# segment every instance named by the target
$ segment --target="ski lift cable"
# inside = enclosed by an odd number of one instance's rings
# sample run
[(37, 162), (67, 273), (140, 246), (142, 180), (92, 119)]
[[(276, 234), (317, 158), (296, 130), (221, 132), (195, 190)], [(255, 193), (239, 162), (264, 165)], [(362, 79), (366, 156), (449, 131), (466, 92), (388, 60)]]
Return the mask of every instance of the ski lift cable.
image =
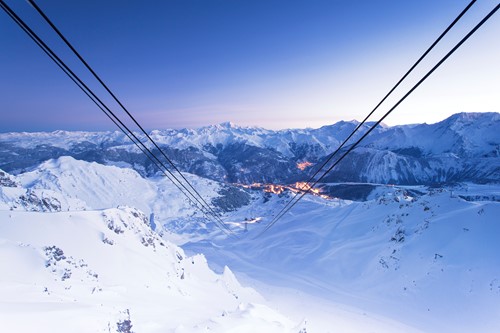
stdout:
[(35, 0), (28, 0), (28, 1), (42, 17), (71, 50), (102, 86), (118, 104), (129, 117), (166, 160), (180, 176), (191, 189), (203, 202), (210, 210), (215, 215), (220, 217), (220, 215), (214, 210), (181, 172), (173, 162), (145, 130), (136, 119), (128, 110), (99, 76), (62, 33), (34, 1)]
[[(207, 211), (206, 212), (195, 203), (180, 187), (171, 177), (173, 175), (168, 169), (137, 137), (93, 92), (81, 80), (33, 31), (27, 25), (18, 15), (13, 12), (3, 0), (0, 0), (0, 5), (4, 10), (21, 28), (70, 78), (113, 122), (126, 136), (130, 138), (133, 143), (150, 159), (189, 200), (194, 207), (200, 210), (207, 217), (208, 212), (211, 216), (210, 210), (204, 207), (202, 203), (198, 201)], [(223, 228), (231, 232), (231, 231), (222, 221), (218, 221), (217, 217), (213, 216), (216, 220), (216, 224), (219, 228)], [(194, 199), (197, 199), (183, 184), (179, 182), (182, 187), (187, 190)]]
[[(333, 164), (329, 167), (313, 185), (317, 184), (320, 181), (353, 150), (355, 149), (360, 142), (364, 139), (395, 109), (439, 67), (466, 41), (487, 21), (493, 16), (500, 7), (500, 4), (497, 4), (475, 27), (471, 30), (430, 70), (388, 111), (359, 139), (354, 144)], [(256, 238), (260, 236), (268, 230), (292, 208), (311, 190), (308, 189), (290, 206), (265, 227), (263, 231), (256, 236)]]
[(452, 28), (472, 6), (477, 0), (472, 0), (462, 11), (440, 35), (399, 80), (371, 111), (355, 128), (341, 144), (336, 149), (333, 153), (329, 154), (327, 158), (309, 179), (301, 185), (297, 192), (295, 192), (293, 196), (278, 213), (276, 216), (278, 216), (287, 209), (292, 202), (305, 190), (309, 191), (318, 181), (314, 182), (315, 177), (323, 170), (347, 143), (360, 129), (373, 114), (408, 76)]

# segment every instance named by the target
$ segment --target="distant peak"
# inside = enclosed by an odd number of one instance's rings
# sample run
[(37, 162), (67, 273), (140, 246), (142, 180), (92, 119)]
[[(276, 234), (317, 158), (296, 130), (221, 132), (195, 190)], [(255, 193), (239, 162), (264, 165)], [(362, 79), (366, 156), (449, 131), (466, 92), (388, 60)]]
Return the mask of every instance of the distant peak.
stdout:
[(456, 123), (454, 124), (471, 123), (480, 121), (483, 122), (487, 122), (498, 121), (500, 114), (496, 112), (463, 112), (454, 114), (439, 123)]
[(236, 128), (240, 126), (238, 126), (234, 123), (230, 121), (226, 121), (228, 122), (223, 122), (218, 125), (219, 127), (226, 128)]
[(497, 112), (462, 112), (451, 115), (449, 118), (453, 118), (457, 119), (457, 118), (470, 120), (474, 120), (480, 118), (494, 118), (498, 117), (499, 113)]

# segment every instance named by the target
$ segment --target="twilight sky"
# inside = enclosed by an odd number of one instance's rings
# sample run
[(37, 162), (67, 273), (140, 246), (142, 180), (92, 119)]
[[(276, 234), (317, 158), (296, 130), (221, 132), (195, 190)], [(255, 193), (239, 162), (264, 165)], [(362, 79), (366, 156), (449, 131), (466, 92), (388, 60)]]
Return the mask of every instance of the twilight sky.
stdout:
[[(469, 2), (469, 0), (307, 0), (166, 0), (162, 1), (116, 0), (35, 0), (38, 4), (87, 60), (146, 129), (196, 127), (230, 121), (240, 125), (259, 126), (272, 129), (318, 127), (342, 120), (362, 119)], [(116, 129), (109, 120), (21, 30), (4, 12), (0, 10), (0, 131), (97, 130)], [(500, 111), (500, 14), (497, 13), (385, 121), (390, 125), (439, 121), (456, 112), (473, 112)], [(479, 0), (423, 65), (376, 114), (376, 118), (386, 111), (440, 58), (498, 2), (491, 0)], [(25, 0), (4, 0), (102, 97), (103, 92)], [(120, 109), (110, 103), (114, 111)]]

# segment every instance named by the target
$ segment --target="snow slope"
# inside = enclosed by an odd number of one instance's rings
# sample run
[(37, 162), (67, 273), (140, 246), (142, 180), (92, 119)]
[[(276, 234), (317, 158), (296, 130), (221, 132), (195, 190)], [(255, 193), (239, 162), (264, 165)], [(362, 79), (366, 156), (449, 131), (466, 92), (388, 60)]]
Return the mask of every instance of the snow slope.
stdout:
[[(241, 225), (242, 235), (238, 241), (217, 242), (217, 250), (207, 242), (194, 242), (183, 247), (189, 251), (199, 251), (205, 253), (212, 264), (228, 265), (251, 281), (265, 281), (271, 285), (298, 289), (326, 300), (351, 306), (366, 312), (394, 319), (425, 332), (498, 332), (500, 328), (500, 225), (498, 217), (500, 213), (499, 186), (465, 185), (459, 188), (383, 187), (373, 193), (368, 201), (326, 200), (316, 197), (307, 197), (271, 229), (261, 235), (264, 227), (286, 202), (286, 196), (276, 196), (267, 202), (240, 210), (232, 218), (243, 225), (246, 217), (258, 218), (259, 222), (247, 224), (248, 233)], [(318, 326), (320, 333), (326, 326)]]
[(262, 299), (255, 291), (241, 286), (227, 267), (221, 275), (211, 272), (203, 255), (187, 257), (179, 247), (161, 239), (149, 229), (147, 216), (129, 206), (99, 211), (48, 213), (8, 211), (0, 211), (0, 260), (2, 267), (0, 278), (0, 321), (4, 332), (128, 332), (131, 324), (133, 332), (253, 332), (257, 330), (269, 332), (298, 332), (302, 327), (262, 304)]

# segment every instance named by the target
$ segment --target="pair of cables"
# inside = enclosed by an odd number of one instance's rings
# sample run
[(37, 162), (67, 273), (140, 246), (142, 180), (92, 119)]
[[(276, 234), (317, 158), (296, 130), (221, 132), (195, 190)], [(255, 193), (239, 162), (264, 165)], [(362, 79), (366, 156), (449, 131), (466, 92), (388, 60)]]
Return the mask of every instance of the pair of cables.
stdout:
[(440, 66), (488, 20), (494, 15), (499, 8), (500, 4), (498, 4), (473, 28), (433, 67), (395, 104), (377, 121), (355, 142), (349, 146), (343, 154), (315, 180), (315, 178), (332, 160), (341, 150), (346, 144), (359, 130), (380, 106), (408, 76), (452, 28), (472, 6), (477, 0), (472, 0), (464, 9), (420, 57), (374, 108), (356, 127), (337, 149), (327, 157), (325, 161), (310, 178), (307, 182), (302, 185), (299, 190), (294, 195), (263, 230), (255, 237), (259, 237), (274, 225), (286, 214), (307, 194), (350, 153), (378, 126), (382, 123), (385, 118), (391, 113)]
[[(200, 210), (207, 219), (215, 223), (222, 231), (228, 235), (233, 233), (226, 224), (222, 221), (221, 216), (201, 195), (181, 172), (178, 168), (159, 146), (144, 129), (134, 117), (73, 46), (41, 9), (33, 0), (27, 0), (81, 62), (106, 91), (117, 103), (126, 114), (140, 130), (147, 139), (157, 150), (160, 154), (159, 157), (149, 148), (139, 138), (94, 92), (75, 72), (70, 69), (67, 65), (35, 32), (6, 4), (4, 0), (0, 0), (0, 6), (8, 15), (44, 52), (92, 101), (138, 148), (177, 188), (188, 200), (196, 209)], [(173, 170), (170, 170), (162, 159), (162, 157)]]

